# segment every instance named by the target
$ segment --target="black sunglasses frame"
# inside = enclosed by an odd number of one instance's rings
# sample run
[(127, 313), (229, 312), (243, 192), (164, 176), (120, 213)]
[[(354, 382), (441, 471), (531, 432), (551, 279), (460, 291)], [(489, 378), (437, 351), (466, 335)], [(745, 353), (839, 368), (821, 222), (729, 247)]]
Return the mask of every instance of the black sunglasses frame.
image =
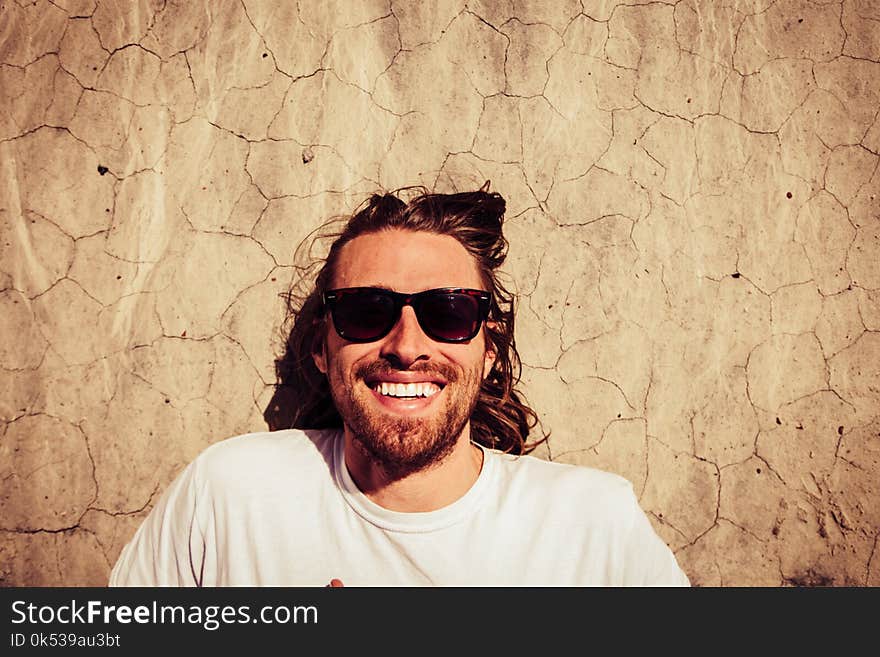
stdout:
[[(322, 296), (325, 310), (329, 310), (334, 319), (334, 326), (338, 335), (347, 341), (361, 343), (374, 342), (387, 336), (400, 320), (403, 307), (407, 305), (413, 307), (419, 324), (423, 332), (432, 340), (445, 343), (461, 343), (473, 339), (478, 333), (489, 312), (491, 296), (487, 291), (473, 289), (449, 287), (432, 289), (410, 294), (397, 292), (383, 288), (369, 287), (352, 287), (325, 291)], [(346, 295), (367, 292), (391, 299), (394, 305), (393, 319), (387, 328), (375, 337), (365, 338), (354, 338), (345, 334), (336, 321), (335, 307), (340, 298)], [(455, 339), (445, 339), (432, 332), (422, 316), (420, 303), (422, 299), (450, 294), (463, 295), (477, 299), (478, 304), (475, 330), (471, 334)]]

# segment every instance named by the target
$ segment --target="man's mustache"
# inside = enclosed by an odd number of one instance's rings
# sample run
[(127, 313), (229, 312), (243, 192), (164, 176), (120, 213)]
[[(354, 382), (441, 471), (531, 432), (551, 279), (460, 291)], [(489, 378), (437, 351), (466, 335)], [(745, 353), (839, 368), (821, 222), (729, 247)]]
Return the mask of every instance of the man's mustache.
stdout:
[(380, 378), (384, 375), (398, 374), (404, 372), (425, 374), (438, 376), (448, 382), (456, 382), (459, 378), (459, 371), (452, 366), (440, 363), (433, 364), (427, 363), (415, 363), (407, 368), (395, 368), (387, 360), (377, 360), (358, 366), (355, 370), (354, 375), (360, 379), (373, 379)]

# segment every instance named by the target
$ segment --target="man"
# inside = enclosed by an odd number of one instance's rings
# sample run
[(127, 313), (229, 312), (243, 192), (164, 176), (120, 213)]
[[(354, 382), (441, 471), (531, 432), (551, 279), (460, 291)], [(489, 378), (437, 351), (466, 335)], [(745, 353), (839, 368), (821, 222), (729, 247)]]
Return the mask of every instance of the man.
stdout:
[(337, 236), (311, 290), (292, 310), (294, 321), (284, 357), (278, 363), (281, 388), (291, 393), (291, 429), (241, 436), (208, 447), (174, 482), (122, 553), (110, 577), (113, 585), (622, 585), (688, 585), (671, 552), (654, 532), (626, 479), (596, 470), (548, 462), (525, 454), (537, 445), (526, 440), (537, 418), (514, 388), (520, 363), (514, 346), (513, 299), (496, 278), (508, 247), (501, 231), (505, 200), (485, 188), (472, 193), (424, 194), (405, 203), (393, 195), (374, 195)]

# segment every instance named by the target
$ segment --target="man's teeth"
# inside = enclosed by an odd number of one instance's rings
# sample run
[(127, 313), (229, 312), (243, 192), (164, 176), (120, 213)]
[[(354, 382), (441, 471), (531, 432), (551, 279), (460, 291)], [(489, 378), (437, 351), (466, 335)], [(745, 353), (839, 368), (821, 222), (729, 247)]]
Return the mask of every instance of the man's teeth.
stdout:
[(440, 391), (440, 388), (437, 384), (429, 382), (408, 383), (379, 382), (373, 387), (380, 395), (395, 397), (429, 397)]

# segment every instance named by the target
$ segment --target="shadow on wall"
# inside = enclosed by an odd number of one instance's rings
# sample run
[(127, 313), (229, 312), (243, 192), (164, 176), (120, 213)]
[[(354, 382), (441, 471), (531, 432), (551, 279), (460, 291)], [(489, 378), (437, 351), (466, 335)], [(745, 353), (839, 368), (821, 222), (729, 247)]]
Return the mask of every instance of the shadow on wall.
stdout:
[[(304, 348), (304, 341), (310, 340), (309, 336), (298, 333), (294, 324), (285, 339), (285, 352), (275, 360), (275, 370), (277, 381), (272, 397), (263, 412), (263, 417), (270, 431), (292, 428), (305, 429), (319, 429), (343, 426), (334, 405), (325, 376), (317, 369), (308, 349)], [(304, 324), (311, 325), (316, 314), (315, 302), (309, 301), (300, 314)], [(283, 296), (290, 302), (288, 294)]]

